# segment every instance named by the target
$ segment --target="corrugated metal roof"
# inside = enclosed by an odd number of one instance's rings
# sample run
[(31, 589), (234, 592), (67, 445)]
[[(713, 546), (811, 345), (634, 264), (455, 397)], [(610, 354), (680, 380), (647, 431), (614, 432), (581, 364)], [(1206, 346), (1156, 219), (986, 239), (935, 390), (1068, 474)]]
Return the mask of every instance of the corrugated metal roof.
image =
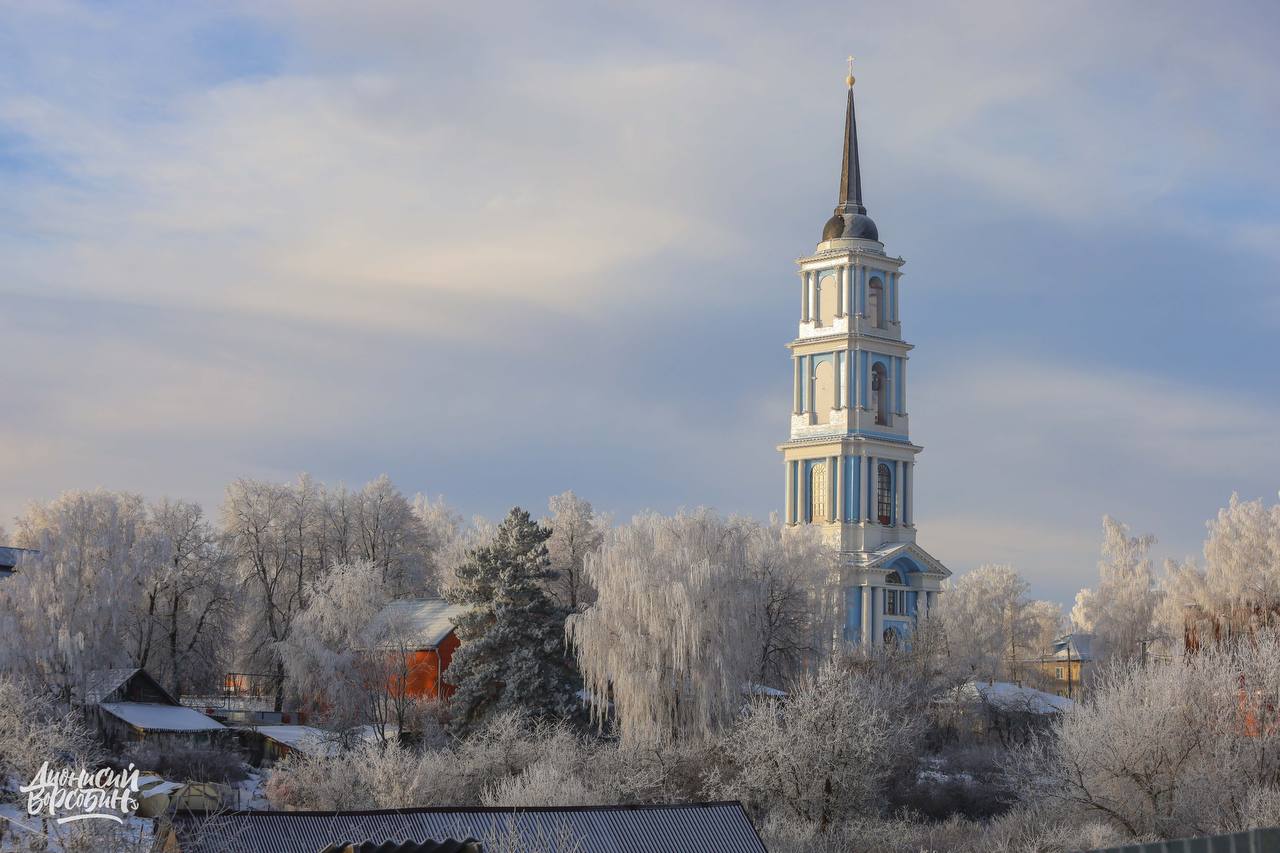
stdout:
[(460, 841), (453, 839), (446, 839), (439, 842), (434, 841), (418, 842), (407, 841), (401, 842), (385, 842), (381, 843), (367, 842), (359, 843), (343, 842), (330, 845), (319, 853), (484, 853), (481, 844), (473, 838)]
[(175, 824), (183, 853), (315, 853), (330, 844), (355, 839), (377, 842), (419, 838), (478, 838), (484, 843), (515, 838), (553, 840), (565, 834), (577, 841), (579, 853), (649, 853), (676, 849), (685, 853), (767, 853), (754, 827), (738, 801), (694, 804), (534, 808), (524, 809), (467, 807), (351, 812), (229, 812), (199, 821), (180, 821)]
[(454, 628), (453, 620), (466, 612), (467, 608), (452, 604), (443, 599), (404, 599), (391, 602), (371, 622), (368, 631), (368, 640), (371, 645), (380, 646), (390, 643), (398, 647), (403, 643), (415, 650), (435, 649)]

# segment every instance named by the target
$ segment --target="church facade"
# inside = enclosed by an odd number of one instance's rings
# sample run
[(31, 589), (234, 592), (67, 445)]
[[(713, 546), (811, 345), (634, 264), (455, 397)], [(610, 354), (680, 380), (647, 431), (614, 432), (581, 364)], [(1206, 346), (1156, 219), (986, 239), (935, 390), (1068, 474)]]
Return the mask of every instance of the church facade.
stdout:
[(813, 253), (799, 260), (800, 308), (798, 336), (789, 343), (794, 369), (794, 391), (789, 440), (779, 446), (785, 465), (785, 519), (788, 525), (820, 525), (826, 538), (840, 554), (840, 634), (848, 644), (875, 646), (903, 641), (934, 604), (949, 570), (917, 544), (914, 511), (915, 461), (922, 448), (909, 440), (907, 368), (912, 345), (904, 341), (899, 310), (904, 258), (889, 256), (863, 203), (852, 74), (849, 76), (838, 205)]

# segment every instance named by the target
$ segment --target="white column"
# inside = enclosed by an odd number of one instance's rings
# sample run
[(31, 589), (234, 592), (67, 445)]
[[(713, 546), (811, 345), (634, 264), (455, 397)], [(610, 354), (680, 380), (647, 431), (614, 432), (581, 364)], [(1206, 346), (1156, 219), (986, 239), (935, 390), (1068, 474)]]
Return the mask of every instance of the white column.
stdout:
[(883, 615), (885, 599), (884, 598), (885, 590), (881, 588), (873, 588), (875, 591), (873, 605), (873, 644), (879, 647), (883, 642)]
[(785, 483), (784, 490), (785, 498), (784, 517), (785, 523), (790, 524), (795, 523), (794, 512), (794, 486), (793, 463), (789, 461), (784, 461), (784, 467)]
[(865, 648), (869, 648), (872, 642), (873, 630), (873, 601), (872, 588), (868, 585), (862, 587), (863, 594), (862, 599), (863, 618), (862, 619), (862, 639)]
[(856, 261), (851, 271), (851, 279), (852, 313), (861, 316), (862, 312), (861, 285), (861, 265)]
[(908, 360), (905, 355), (901, 359), (900, 375), (899, 380), (901, 385), (899, 398), (901, 402), (898, 414), (905, 414), (907, 410), (907, 393), (906, 382), (907, 366)]
[(904, 524), (903, 496), (904, 492), (902, 486), (904, 479), (904, 472), (905, 463), (900, 460), (894, 462), (894, 522), (893, 526), (898, 527)]
[(803, 411), (802, 360), (803, 356), (794, 356), (794, 397), (793, 414), (801, 414)]
[(900, 322), (899, 308), (900, 273), (893, 273), (892, 304), (892, 317), (895, 322)]
[(846, 265), (842, 267), (842, 273), (841, 284), (846, 314), (851, 317), (856, 313), (856, 307), (852, 297), (852, 285), (853, 273), (851, 265)]
[(835, 270), (836, 287), (834, 287), (836, 304), (835, 307), (835, 316), (843, 316), (845, 311), (843, 296), (843, 289), (840, 285), (841, 277), (841, 268), (837, 267)]
[(819, 277), (817, 272), (810, 272), (810, 286), (809, 291), (811, 296), (810, 315), (810, 319), (816, 324), (821, 316)]
[(869, 455), (866, 457), (867, 463), (867, 504), (865, 516), (868, 522), (878, 523), (876, 515), (876, 486), (877, 482), (876, 461), (875, 456)]
[(809, 323), (810, 315), (809, 309), (810, 305), (810, 273), (801, 271), (801, 293), (802, 297), (801, 314), (801, 323)]
[(852, 357), (851, 360), (850, 371), (854, 379), (853, 390), (853, 400), (851, 404), (851, 408), (857, 408), (861, 406), (862, 386), (863, 379), (861, 367), (861, 351), (856, 349), (851, 352)]
[(834, 520), (843, 523), (846, 519), (844, 509), (847, 503), (847, 495), (848, 485), (846, 477), (844, 458), (841, 456), (832, 458), (836, 466), (835, 475), (836, 486), (835, 495), (835, 507)]
[(905, 465), (905, 477), (904, 484), (906, 488), (904, 503), (904, 522), (909, 526), (914, 524), (913, 504), (914, 494), (913, 478), (914, 462), (907, 462)]
[(827, 516), (824, 520), (828, 522), (834, 522), (836, 519), (836, 502), (838, 494), (837, 482), (838, 474), (836, 470), (836, 457), (828, 457), (827, 461), (828, 467), (827, 490), (828, 490), (827, 511)]

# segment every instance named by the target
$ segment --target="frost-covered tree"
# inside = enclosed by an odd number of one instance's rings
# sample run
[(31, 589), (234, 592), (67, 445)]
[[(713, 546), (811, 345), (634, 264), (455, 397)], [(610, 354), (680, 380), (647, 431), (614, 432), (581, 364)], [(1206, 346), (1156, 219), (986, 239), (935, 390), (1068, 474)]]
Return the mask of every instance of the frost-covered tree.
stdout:
[(1092, 632), (1095, 636), (1094, 653), (1100, 657), (1130, 659), (1144, 656), (1150, 644), (1158, 638), (1154, 618), (1160, 595), (1156, 585), (1149, 552), (1156, 539), (1151, 534), (1131, 538), (1128, 526), (1106, 515), (1103, 520), (1104, 535), (1097, 588), (1080, 590), (1071, 614), (1072, 622), (1081, 630)]
[(952, 666), (982, 678), (1008, 676), (1016, 667), (1016, 662), (1041, 654), (1044, 634), (1050, 630), (1046, 623), (1052, 624), (1052, 603), (1031, 601), (1027, 596), (1029, 585), (1011, 565), (984, 565), (959, 577), (939, 600), (935, 615), (941, 621), (947, 640), (947, 650)]
[(431, 582), (431, 553), (434, 543), (431, 534), (412, 503), (397, 489), (385, 473), (369, 483), (356, 493), (343, 487), (324, 491), (326, 565), (366, 560), (379, 568), (383, 583), (394, 595), (420, 594)]
[(573, 612), (594, 600), (595, 592), (586, 580), (584, 563), (587, 556), (598, 551), (609, 524), (609, 519), (596, 514), (591, 504), (570, 490), (549, 499), (550, 516), (546, 522), (553, 532), (547, 544), (552, 569), (556, 575), (549, 583), (549, 589), (559, 603)]
[(458, 568), (456, 582), (445, 591), (449, 602), (466, 606), (469, 611), (455, 622), (460, 645), (450, 664), (450, 678), (456, 689), (451, 701), (452, 725), (456, 731), (468, 731), (496, 712), (519, 709), (537, 716), (566, 717), (574, 712), (579, 684), (564, 637), (566, 610), (551, 599), (543, 587), (551, 575), (546, 543), (552, 531), (532, 521), (527, 511), (514, 507), (496, 531), (490, 543), (473, 550), (468, 561)]
[(162, 545), (165, 556), (146, 577), (137, 606), (141, 617), (134, 621), (135, 662), (148, 670), (178, 698), (190, 686), (216, 686), (227, 667), (227, 633), (234, 595), (228, 564), (217, 534), (197, 503), (164, 499), (150, 506), (147, 520), (153, 536)]
[(166, 560), (165, 546), (152, 535), (142, 499), (137, 495), (99, 491), (69, 492), (46, 504), (32, 504), (17, 522), (15, 545), (40, 552), (24, 561), (20, 571), (0, 585), (7, 640), (3, 651), (8, 669), (34, 675), (66, 700), (82, 688), (88, 670), (137, 664), (129, 637), (136, 635), (140, 592), (157, 566)]
[(342, 731), (370, 723), (383, 740), (410, 726), (414, 701), (408, 694), (407, 668), (410, 659), (401, 641), (401, 627), (376, 618), (390, 599), (389, 588), (394, 581), (384, 577), (384, 568), (368, 560), (334, 564), (312, 583), (307, 605), (296, 615), (288, 636), (278, 647), (292, 692), (311, 707), (335, 730)]
[(1280, 644), (1275, 635), (1264, 631), (1252, 641), (1205, 648), (1201, 654), (1143, 665), (1138, 660), (1120, 661), (1103, 668), (1087, 703), (1064, 715), (1029, 763), (1027, 779), (1031, 786), (1049, 785), (1038, 793), (1057, 798), (1088, 816), (1106, 818), (1132, 836), (1154, 835), (1169, 838), (1245, 829), (1259, 807), (1258, 796), (1274, 789), (1280, 768)]
[(812, 825), (822, 833), (834, 823), (874, 812), (879, 804), (882, 785), (903, 754), (909, 752), (924, 730), (924, 717), (914, 709), (900, 685), (828, 662), (815, 673), (800, 678), (781, 701), (758, 697), (724, 738), (724, 753), (732, 757), (736, 769), (719, 787), (718, 795), (744, 799), (762, 811), (782, 812), (786, 816)]
[(721, 517), (705, 509), (669, 517), (648, 513), (608, 532), (600, 552), (587, 559), (587, 575), (599, 593), (594, 605), (569, 619), (569, 631), (598, 722), (614, 714), (625, 739), (650, 742), (711, 733), (733, 717), (741, 705), (743, 685), (789, 668), (810, 653), (815, 664), (830, 651), (830, 631), (805, 622), (806, 614), (822, 615), (827, 560), (813, 558), (811, 542), (786, 543), (775, 529), (764, 530), (748, 520)]
[(245, 632), (248, 643), (246, 662), (260, 671), (271, 671), (276, 680), (275, 709), (283, 709), (285, 668), (278, 652), (279, 644), (287, 639), (294, 618), (306, 604), (310, 587), (323, 569), (324, 518), (322, 489), (305, 474), (296, 483), (284, 485), (260, 481), (238, 480), (229, 485), (222, 510), (223, 526), (237, 575), (246, 592)]
[(1220, 510), (1216, 518), (1208, 523), (1209, 534), (1204, 546), (1206, 587), (1211, 591), (1216, 608), (1230, 613), (1251, 614), (1256, 613), (1259, 624), (1272, 625), (1280, 608), (1280, 503), (1267, 507), (1262, 500), (1242, 501), (1233, 493), (1227, 507)]

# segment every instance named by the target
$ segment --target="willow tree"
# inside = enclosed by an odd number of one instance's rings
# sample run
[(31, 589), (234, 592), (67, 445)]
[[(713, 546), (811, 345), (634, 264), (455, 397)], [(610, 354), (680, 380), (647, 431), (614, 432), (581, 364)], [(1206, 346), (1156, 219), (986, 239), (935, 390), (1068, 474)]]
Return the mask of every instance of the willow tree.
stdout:
[(783, 537), (781, 529), (736, 518), (724, 518), (706, 509), (669, 517), (649, 513), (608, 532), (600, 552), (587, 557), (585, 573), (599, 595), (593, 605), (567, 622), (595, 720), (602, 725), (613, 713), (627, 741), (658, 741), (711, 734), (733, 718), (742, 707), (744, 693), (763, 670), (775, 670), (785, 662), (802, 664), (822, 658), (830, 643), (830, 626), (825, 624), (829, 559), (807, 531), (796, 531), (796, 538)]

